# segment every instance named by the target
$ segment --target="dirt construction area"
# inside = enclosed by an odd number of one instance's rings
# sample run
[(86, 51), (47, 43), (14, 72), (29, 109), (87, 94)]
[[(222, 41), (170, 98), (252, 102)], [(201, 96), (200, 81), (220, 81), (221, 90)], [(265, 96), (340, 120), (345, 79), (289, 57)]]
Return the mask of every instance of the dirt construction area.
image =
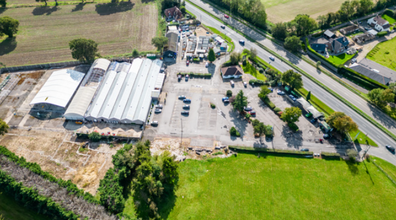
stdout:
[[(69, 42), (74, 39), (79, 38), (84, 38), (91, 39), (98, 43), (99, 53), (104, 56), (109, 55), (118, 55), (127, 53), (131, 53), (134, 49), (141, 51), (152, 51), (156, 49), (151, 43), (151, 39), (156, 36), (158, 24), (158, 10), (155, 2), (145, 3), (139, 0), (121, 2), (117, 5), (108, 3), (97, 4), (93, 3), (89, 4), (80, 4), (70, 5), (39, 7), (10, 7), (5, 10), (0, 9), (1, 16), (9, 16), (20, 21), (18, 33), (15, 38), (0, 37), (0, 58), (1, 62), (8, 66), (34, 64), (73, 60), (69, 47)], [(28, 3), (35, 3), (35, 1), (31, 1)]]

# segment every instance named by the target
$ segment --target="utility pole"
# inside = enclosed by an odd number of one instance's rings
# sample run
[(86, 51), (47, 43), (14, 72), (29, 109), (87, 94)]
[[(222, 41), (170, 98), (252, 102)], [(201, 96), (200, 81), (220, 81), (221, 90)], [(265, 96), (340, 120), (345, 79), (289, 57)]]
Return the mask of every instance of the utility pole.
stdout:
[[(369, 145), (369, 146), (365, 152), (362, 157), (362, 161), (365, 157), (365, 156), (371, 147), (371, 145)], [(367, 137), (368, 137), (367, 133), (366, 136)]]
[(182, 141), (183, 133), (183, 129), (182, 118), (180, 118), (181, 122), (181, 141), (180, 145), (182, 148)]

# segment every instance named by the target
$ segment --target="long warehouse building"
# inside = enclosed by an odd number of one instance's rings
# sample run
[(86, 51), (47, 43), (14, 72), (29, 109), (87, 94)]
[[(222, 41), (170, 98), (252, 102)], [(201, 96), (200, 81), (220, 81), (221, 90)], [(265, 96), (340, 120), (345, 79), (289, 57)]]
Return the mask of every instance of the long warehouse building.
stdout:
[(156, 81), (163, 61), (157, 60), (152, 61), (148, 59), (139, 59), (134, 59), (133, 64), (113, 62), (108, 69), (104, 79), (99, 88), (91, 104), (88, 108), (85, 115), (85, 120), (96, 122), (121, 123), (125, 123), (144, 124), (151, 106), (152, 99), (151, 94), (154, 89)]

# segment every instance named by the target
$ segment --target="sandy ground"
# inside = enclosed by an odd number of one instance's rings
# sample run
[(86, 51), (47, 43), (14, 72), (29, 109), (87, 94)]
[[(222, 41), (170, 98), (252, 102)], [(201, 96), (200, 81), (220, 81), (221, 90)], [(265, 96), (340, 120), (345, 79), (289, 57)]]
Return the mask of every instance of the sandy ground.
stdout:
[(78, 150), (83, 143), (70, 141), (72, 139), (72, 133), (68, 132), (60, 132), (42, 131), (11, 129), (10, 132), (0, 139), (0, 145), (5, 146), (10, 150), (19, 156), (23, 156), (28, 162), (35, 162), (39, 164), (43, 170), (49, 172), (56, 177), (66, 180), (70, 180), (79, 187), (92, 194), (96, 194), (96, 191), (99, 185), (99, 181), (103, 178), (107, 170), (113, 166), (111, 161), (112, 157), (122, 145), (117, 145), (111, 149), (108, 144), (103, 144), (95, 149), (86, 149), (83, 151)]

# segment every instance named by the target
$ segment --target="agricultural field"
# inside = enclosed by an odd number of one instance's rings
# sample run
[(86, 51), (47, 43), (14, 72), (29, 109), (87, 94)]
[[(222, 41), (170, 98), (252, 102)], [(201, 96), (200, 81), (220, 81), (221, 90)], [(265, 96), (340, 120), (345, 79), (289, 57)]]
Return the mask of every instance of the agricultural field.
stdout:
[(301, 14), (307, 14), (316, 19), (320, 15), (326, 14), (329, 12), (335, 12), (339, 10), (340, 6), (345, 0), (334, 0), (332, 1), (324, 0), (267, 0), (262, 0), (267, 12), (268, 20), (273, 23), (282, 22), (293, 20), (296, 15)]
[(395, 51), (396, 45), (396, 40), (394, 37), (394, 39), (379, 43), (376, 47), (375, 47), (367, 54), (367, 58), (376, 62), (393, 70), (396, 70), (396, 49)]
[(171, 219), (238, 219), (242, 216), (247, 219), (293, 219), (297, 216), (301, 219), (396, 219), (395, 205), (396, 187), (373, 163), (367, 162), (358, 164), (342, 161), (269, 156), (263, 155), (259, 158), (253, 154), (240, 154), (236, 157), (232, 157), (225, 159), (187, 160), (179, 164), (179, 188), (177, 189), (175, 205), (162, 210), (162, 216)]
[[(73, 60), (68, 45), (69, 41), (78, 38), (88, 38), (96, 41), (99, 45), (99, 53), (103, 56), (130, 53), (135, 49), (142, 51), (152, 51), (156, 49), (151, 44), (151, 38), (156, 36), (158, 24), (158, 10), (155, 2), (145, 3), (139, 0), (134, 0), (130, 2), (122, 2), (117, 5), (113, 5), (108, 3), (64, 5), (59, 6), (11, 8), (0, 12), (1, 16), (9, 16), (20, 21), (20, 26), (19, 31), (15, 39), (0, 38), (0, 61), (8, 66), (33, 64)], [(14, 0), (17, 1), (25, 2), (21, 0)]]

